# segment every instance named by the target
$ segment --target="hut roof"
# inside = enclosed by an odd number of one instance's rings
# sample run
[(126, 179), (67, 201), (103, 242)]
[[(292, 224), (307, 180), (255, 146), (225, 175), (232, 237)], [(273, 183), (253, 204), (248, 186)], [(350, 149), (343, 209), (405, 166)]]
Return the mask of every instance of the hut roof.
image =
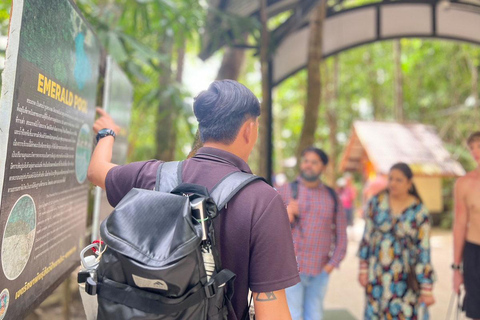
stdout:
[(404, 162), (409, 164), (416, 175), (429, 176), (440, 176), (453, 177), (465, 175), (465, 170), (458, 161), (454, 160), (443, 144), (434, 127), (421, 124), (402, 124), (391, 122), (361, 121), (356, 121), (353, 126), (353, 131), (341, 162), (341, 171), (354, 171), (361, 170), (363, 160), (367, 157), (378, 173), (387, 173), (392, 165), (398, 162)]

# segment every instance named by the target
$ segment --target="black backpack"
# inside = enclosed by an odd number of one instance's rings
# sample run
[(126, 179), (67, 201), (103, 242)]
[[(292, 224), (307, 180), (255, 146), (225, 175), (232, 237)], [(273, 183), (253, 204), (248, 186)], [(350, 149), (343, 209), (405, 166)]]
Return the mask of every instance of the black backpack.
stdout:
[(221, 180), (210, 192), (204, 187), (199, 185), (182, 183), (182, 162), (167, 162), (159, 166), (154, 190), (132, 189), (121, 201), (110, 216), (102, 223), (100, 232), (106, 248), (101, 257), (96, 273), (97, 280), (91, 278), (87, 279), (85, 291), (98, 296), (98, 319), (160, 319), (164, 320), (183, 319), (227, 319), (233, 294), (234, 273), (222, 267), (214, 235), (213, 220), (217, 214), (237, 192), (250, 183), (263, 178), (242, 172), (233, 172)]

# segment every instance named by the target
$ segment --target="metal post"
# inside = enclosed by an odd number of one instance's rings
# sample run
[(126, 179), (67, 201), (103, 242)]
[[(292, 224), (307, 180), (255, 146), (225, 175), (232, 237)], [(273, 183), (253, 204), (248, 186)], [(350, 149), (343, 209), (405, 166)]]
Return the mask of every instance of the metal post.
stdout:
[(100, 187), (96, 186), (95, 189), (94, 204), (92, 222), (92, 229), (91, 240), (92, 242), (99, 239), (99, 231), (100, 213), (100, 209), (102, 194), (103, 190)]
[(70, 287), (71, 285), (71, 278), (69, 275), (65, 281), (64, 281), (62, 285), (63, 295), (62, 299), (63, 301), (62, 305), (63, 305), (62, 311), (64, 320), (70, 320), (71, 318), (71, 304), (72, 300)]
[(269, 55), (268, 66), (268, 89), (269, 91), (267, 104), (268, 108), (268, 120), (267, 135), (268, 139), (267, 150), (267, 181), (273, 186), (273, 179), (272, 175), (273, 171), (273, 95), (272, 97), (273, 89), (273, 63), (271, 55)]

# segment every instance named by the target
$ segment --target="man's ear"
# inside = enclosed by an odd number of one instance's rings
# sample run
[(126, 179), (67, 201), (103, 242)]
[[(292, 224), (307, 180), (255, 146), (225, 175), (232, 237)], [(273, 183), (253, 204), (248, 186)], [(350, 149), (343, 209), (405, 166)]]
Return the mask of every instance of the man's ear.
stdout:
[(256, 120), (250, 119), (246, 121), (242, 127), (244, 134), (244, 138), (246, 143), (249, 144), (253, 138), (253, 134), (257, 129), (257, 125)]

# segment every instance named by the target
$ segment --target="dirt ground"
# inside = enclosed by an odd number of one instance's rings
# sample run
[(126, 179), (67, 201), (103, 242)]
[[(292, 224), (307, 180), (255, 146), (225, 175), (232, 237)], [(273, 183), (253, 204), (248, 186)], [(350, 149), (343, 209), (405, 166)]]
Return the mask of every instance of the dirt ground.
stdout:
[[(349, 239), (347, 255), (340, 268), (332, 273), (325, 301), (325, 320), (356, 320), (363, 319), (364, 301), (364, 292), (357, 282), (358, 270), (358, 259), (356, 255), (359, 241), (363, 231), (363, 223), (362, 219), (357, 219), (355, 225), (349, 229)], [(450, 266), (452, 259), (452, 234), (448, 231), (437, 229), (433, 231), (431, 241), (433, 265), (438, 278), (434, 288), (436, 303), (430, 310), (430, 319), (435, 320), (445, 319), (452, 294), (451, 285), (451, 273)], [(61, 285), (43, 304), (25, 319), (28, 320), (65, 320), (63, 306), (65, 286)], [(73, 273), (70, 282), (70, 288), (72, 298), (70, 308), (70, 320), (85, 320), (86, 318), (76, 281), (76, 273)]]
[(77, 283), (77, 279), (76, 272), (73, 272), (70, 278), (70, 291), (71, 295), (70, 298), (69, 317), (66, 317), (65, 306), (64, 308), (65, 302), (66, 282), (59, 286), (41, 305), (25, 318), (25, 320), (85, 320), (86, 318), (81, 299)]

